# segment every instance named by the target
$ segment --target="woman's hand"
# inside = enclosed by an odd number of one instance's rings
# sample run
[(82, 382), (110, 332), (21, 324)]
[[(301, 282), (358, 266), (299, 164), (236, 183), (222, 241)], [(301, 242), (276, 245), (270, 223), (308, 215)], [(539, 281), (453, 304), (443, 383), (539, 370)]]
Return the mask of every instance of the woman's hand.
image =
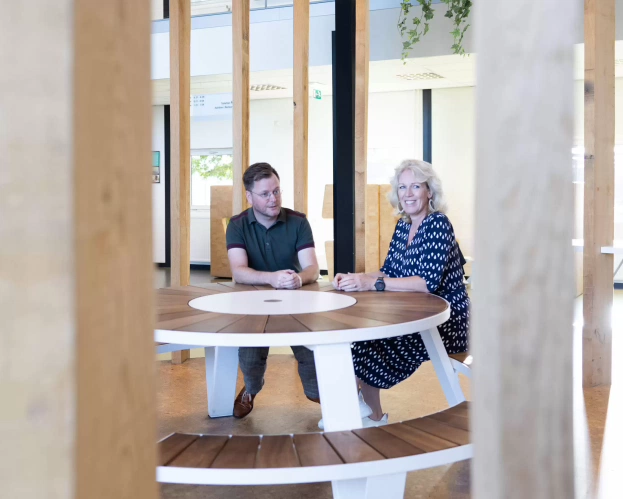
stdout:
[(336, 289), (347, 292), (368, 291), (375, 290), (374, 285), (377, 279), (368, 275), (363, 273), (359, 273), (357, 274), (337, 274), (333, 284)]

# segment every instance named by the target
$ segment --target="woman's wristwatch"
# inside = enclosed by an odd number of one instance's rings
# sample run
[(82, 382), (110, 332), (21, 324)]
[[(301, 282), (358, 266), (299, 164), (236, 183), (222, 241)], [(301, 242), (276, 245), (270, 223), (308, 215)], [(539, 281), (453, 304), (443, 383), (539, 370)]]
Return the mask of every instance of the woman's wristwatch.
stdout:
[(376, 291), (383, 291), (385, 290), (385, 286), (384, 277), (378, 277), (374, 285)]

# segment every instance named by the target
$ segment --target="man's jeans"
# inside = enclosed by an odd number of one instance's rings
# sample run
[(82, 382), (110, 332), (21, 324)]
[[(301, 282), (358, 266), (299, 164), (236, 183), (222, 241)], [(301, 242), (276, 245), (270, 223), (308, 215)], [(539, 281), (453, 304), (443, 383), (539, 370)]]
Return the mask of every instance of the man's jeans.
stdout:
[[(241, 347), (239, 350), (239, 365), (244, 377), (245, 385), (247, 392), (253, 395), (257, 394), (262, 388), (264, 381), (264, 376), (266, 369), (266, 364), (269, 348), (267, 347)], [(309, 398), (319, 398), (319, 394), (313, 352), (307, 348), (302, 346), (292, 346), (293, 353), (298, 362), (298, 370), (305, 393)]]

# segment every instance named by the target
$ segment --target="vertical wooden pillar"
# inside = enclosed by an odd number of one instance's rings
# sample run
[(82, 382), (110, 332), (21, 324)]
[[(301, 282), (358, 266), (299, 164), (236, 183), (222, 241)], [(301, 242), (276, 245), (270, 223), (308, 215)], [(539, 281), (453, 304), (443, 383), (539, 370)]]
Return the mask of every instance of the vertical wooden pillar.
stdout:
[(22, 498), (65, 497), (156, 499), (155, 382), (153, 363), (153, 286), (150, 153), (151, 148), (150, 13), (149, 2), (65, 0), (42, 0), (35, 5), (24, 2), (2, 2), (3, 13), (9, 20), (0, 32), (0, 59), (4, 69), (0, 84), (0, 115), (7, 126), (0, 134), (0, 155), (4, 161), (0, 194), (0, 310), (3, 350), (0, 362), (3, 422), (0, 426), (0, 438), (8, 452), (0, 457), (3, 497)]
[[(171, 194), (171, 286), (186, 286), (190, 284), (190, 141), (190, 32), (191, 28), (190, 7), (190, 0), (170, 0), (170, 96), (171, 136), (171, 163), (170, 170)], [(173, 364), (181, 364), (190, 357), (188, 349), (171, 353)]]
[(250, 73), (249, 56), (250, 11), (249, 0), (233, 0), (232, 13), (233, 59), (233, 184), (232, 211), (234, 215), (244, 210), (247, 206), (244, 186), (242, 180), (243, 173), (249, 167), (249, 104), (250, 94), (249, 77)]
[(601, 247), (613, 245), (614, 234), (614, 172), (615, 94), (614, 52), (615, 48), (615, 0), (585, 0), (585, 110), (584, 133), (585, 156), (584, 163), (584, 249), (583, 312), (584, 316), (583, 337), (583, 384), (588, 387), (611, 384), (612, 340), (611, 309), (613, 302), (613, 254), (601, 254)]
[(365, 242), (366, 232), (365, 220), (366, 210), (367, 158), (368, 110), (369, 51), (369, 0), (356, 0), (356, 19), (355, 48), (356, 52), (355, 69), (355, 215), (355, 272), (365, 272), (366, 264), (365, 260), (366, 248)]
[(300, 212), (307, 213), (308, 209), (308, 125), (309, 103), (308, 69), (309, 65), (309, 21), (310, 13), (309, 0), (294, 0), (294, 116), (294, 209)]
[[(573, 124), (573, 33), (579, 4), (565, 0), (517, 1), (481, 0), (477, 6), (475, 26), (478, 58), (477, 117), (476, 247), (479, 284), (474, 291), (471, 348), (475, 356), (484, 360), (474, 371), (473, 433), (475, 454), (473, 462), (473, 494), (474, 498), (574, 498), (572, 377), (573, 261), (572, 255), (573, 197), (571, 158)], [(531, 20), (517, 30), (517, 18)]]
[(171, 180), (171, 286), (187, 286), (190, 282), (190, 28), (190, 0), (170, 0), (170, 87), (171, 119), (171, 164), (170, 168)]

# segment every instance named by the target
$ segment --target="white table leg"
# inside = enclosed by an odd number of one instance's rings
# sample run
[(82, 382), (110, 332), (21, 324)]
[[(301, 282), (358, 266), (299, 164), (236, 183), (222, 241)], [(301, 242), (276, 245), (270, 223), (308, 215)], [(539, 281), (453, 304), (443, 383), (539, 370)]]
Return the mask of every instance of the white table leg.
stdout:
[(211, 418), (230, 416), (233, 414), (233, 407), (236, 394), (236, 386), (238, 371), (238, 347), (205, 347), (205, 354), (208, 407), (208, 413)]
[(379, 498), (388, 499), (403, 499), (406, 482), (407, 473), (400, 473), (392, 475), (386, 475), (374, 477), (358, 479), (338, 481), (332, 483), (333, 495), (334, 499), (375, 499)]
[(451, 362), (443, 343), (437, 328), (436, 327), (420, 333), (428, 353), (449, 405), (453, 406), (465, 401), (465, 397), (460, 386), (458, 375), (452, 366)]
[(313, 347), (322, 413), (325, 431), (340, 431), (361, 428), (361, 419), (357, 393), (357, 389), (350, 344), (341, 344), (319, 345)]

